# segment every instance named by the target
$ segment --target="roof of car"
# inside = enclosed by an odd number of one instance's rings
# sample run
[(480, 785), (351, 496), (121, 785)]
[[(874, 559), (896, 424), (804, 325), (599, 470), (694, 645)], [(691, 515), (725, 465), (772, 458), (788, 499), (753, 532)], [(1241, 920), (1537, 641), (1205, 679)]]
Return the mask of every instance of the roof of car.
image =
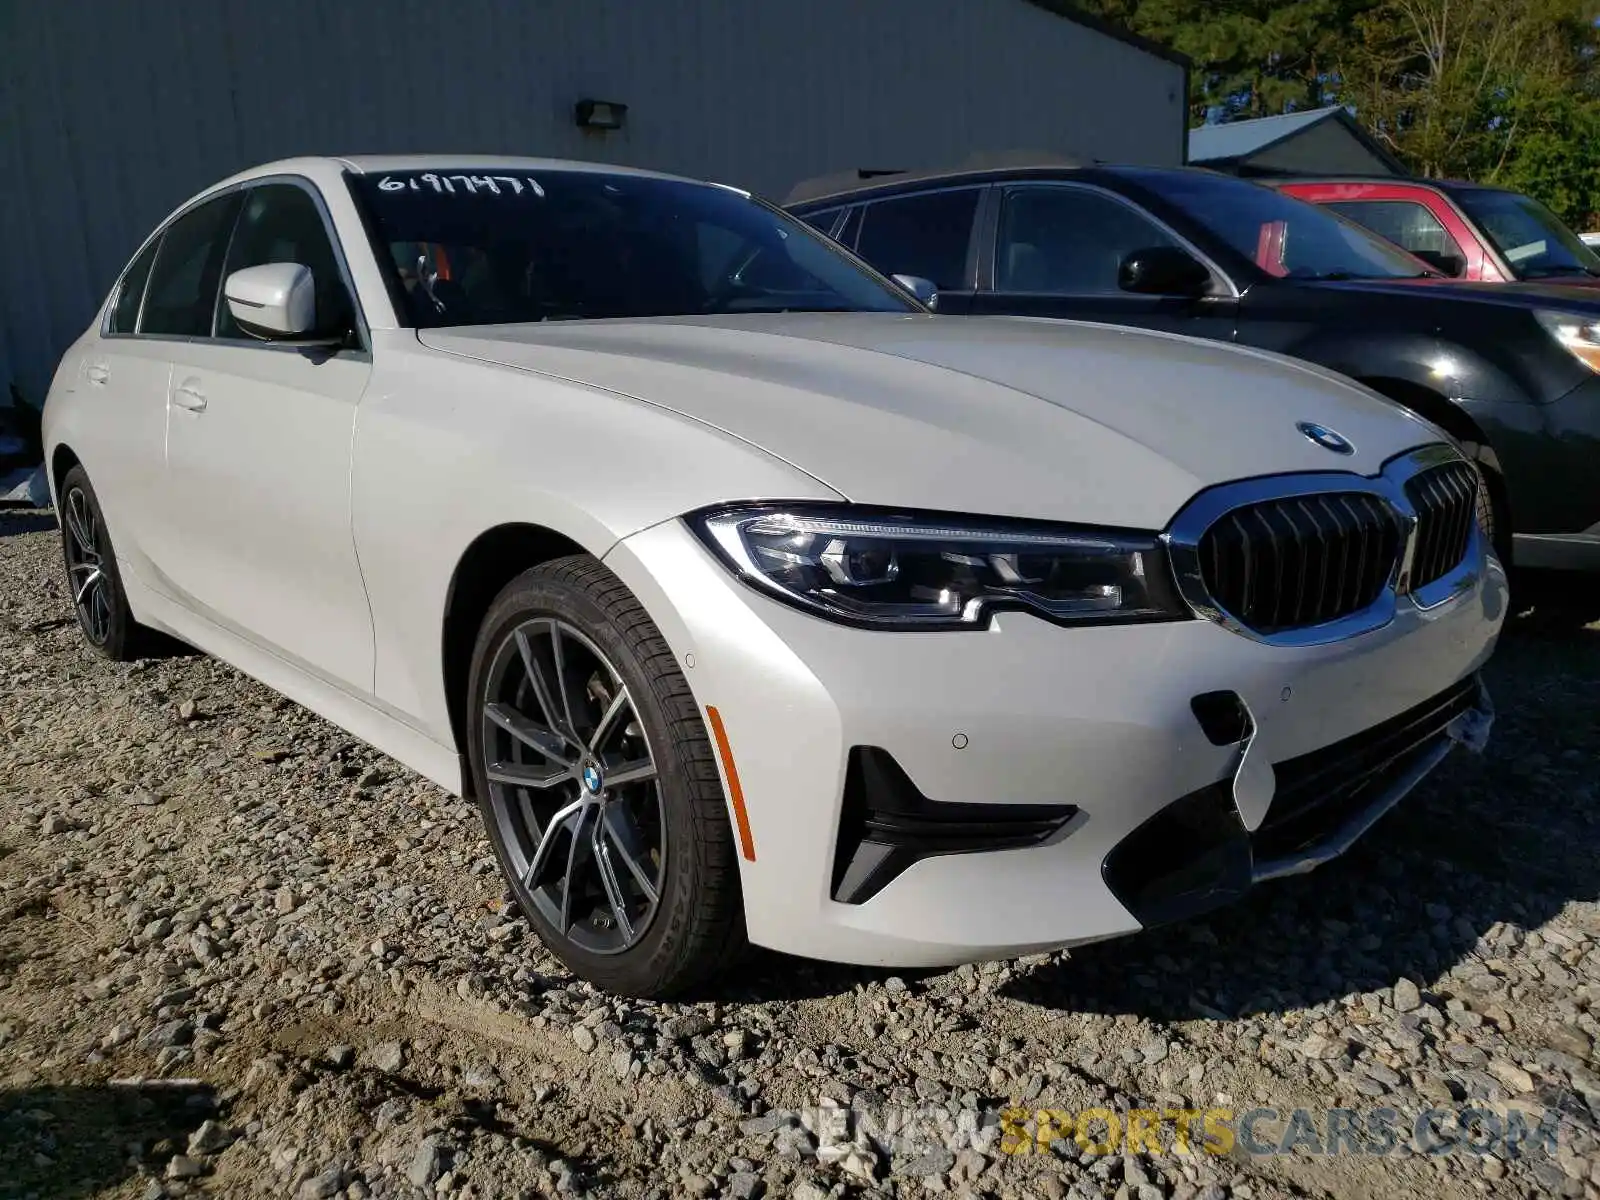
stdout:
[(1065, 178), (1077, 175), (1134, 177), (1195, 175), (1222, 176), (1231, 180), (1238, 177), (1198, 167), (1163, 167), (1095, 162), (1078, 163), (1062, 160), (1014, 165), (908, 172), (883, 173), (864, 179), (852, 179), (847, 175), (807, 181), (795, 186), (783, 203), (789, 207), (807, 207), (830, 202), (843, 204), (860, 194), (933, 184), (953, 186), (1005, 181), (1022, 178)]
[(784, 201), (785, 205), (807, 205), (828, 200), (844, 200), (854, 194), (908, 185), (979, 182), (1022, 175), (1069, 175), (1100, 164), (1084, 164), (1064, 160), (1055, 162), (1045, 161), (1007, 166), (871, 173), (866, 177), (847, 173), (804, 181), (794, 186)]
[(471, 154), (398, 154), (390, 155), (306, 156), (274, 161), (254, 166), (231, 177), (228, 183), (270, 175), (300, 173), (313, 166), (359, 174), (446, 169), (452, 171), (529, 170), (598, 173), (695, 182), (705, 182), (674, 175), (605, 163), (532, 157)]
[(1258, 181), (1276, 185), (1311, 184), (1371, 184), (1388, 187), (1399, 186), (1419, 187), (1444, 191), (1502, 191), (1509, 190), (1498, 186), (1462, 180), (1425, 178), (1376, 174), (1285, 174), (1257, 177)]
[(1515, 189), (1493, 184), (1472, 181), (1448, 179), (1441, 179), (1428, 181), (1444, 191), (1458, 191), (1515, 192)]
[(407, 155), (360, 155), (339, 157), (337, 161), (355, 173), (368, 173), (394, 171), (415, 171), (444, 166), (469, 169), (502, 167), (508, 169), (534, 169), (630, 175), (669, 179), (682, 178), (674, 175), (611, 164), (586, 161), (516, 156), (421, 154)]

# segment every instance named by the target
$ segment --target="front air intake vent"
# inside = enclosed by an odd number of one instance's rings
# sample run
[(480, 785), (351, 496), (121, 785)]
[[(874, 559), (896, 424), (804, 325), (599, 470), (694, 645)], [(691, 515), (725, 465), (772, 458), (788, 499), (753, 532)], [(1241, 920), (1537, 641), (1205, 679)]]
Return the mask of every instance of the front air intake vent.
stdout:
[(1079, 810), (1070, 804), (1030, 805), (935, 801), (923, 795), (892, 755), (878, 747), (854, 746), (849, 754), (833, 872), (832, 897), (845, 904), (865, 903), (916, 862), (934, 856), (1015, 849), (1046, 844), (1063, 834)]

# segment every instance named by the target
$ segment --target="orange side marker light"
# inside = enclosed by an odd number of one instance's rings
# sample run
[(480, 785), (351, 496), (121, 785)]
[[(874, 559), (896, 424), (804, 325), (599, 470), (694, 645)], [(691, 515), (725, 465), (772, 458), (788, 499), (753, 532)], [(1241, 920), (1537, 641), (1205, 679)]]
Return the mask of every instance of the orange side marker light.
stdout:
[(729, 788), (742, 855), (748, 861), (755, 861), (756, 857), (744, 797), (723, 721), (716, 707), (708, 705), (706, 711), (711, 730)]

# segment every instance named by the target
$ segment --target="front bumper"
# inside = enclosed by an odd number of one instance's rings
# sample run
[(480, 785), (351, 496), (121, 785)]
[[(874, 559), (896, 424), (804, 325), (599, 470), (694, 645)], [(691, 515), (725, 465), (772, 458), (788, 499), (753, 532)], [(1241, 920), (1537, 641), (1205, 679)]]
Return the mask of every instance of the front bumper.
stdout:
[[(784, 606), (735, 581), (680, 522), (667, 522), (625, 540), (605, 560), (651, 611), (701, 703), (719, 709), (742, 787), (755, 857), (740, 864), (748, 930), (756, 944), (816, 958), (883, 965), (930, 966), (1013, 955), (1129, 933), (1169, 914), (1134, 910), (1140, 903), (1107, 866), (1117, 848), (1170, 805), (1220, 785), (1251, 790), (1249, 833), (1271, 824), (1272, 767), (1366, 733), (1470, 678), (1491, 653), (1506, 607), (1505, 575), (1488, 559), (1477, 586), (1426, 612), (1408, 608), (1382, 629), (1318, 647), (1285, 647), (1253, 641), (1206, 620), (1067, 630), (1022, 613), (1001, 613), (984, 632), (882, 633), (840, 627)], [(853, 903), (843, 902), (838, 864), (850, 764), (863, 746), (884, 751), (931, 807), (1038, 807), (1048, 831), (1014, 848), (919, 857)], [(1387, 777), (1331, 834), (1339, 850), (1438, 761), (1444, 749), (1431, 743), (1404, 779)], [(1195, 697), (1232, 692), (1250, 713), (1248, 743), (1213, 744), (1196, 716)]]
[[(1220, 781), (1168, 805), (1113, 849), (1102, 865), (1106, 883), (1145, 927), (1190, 917), (1238, 900), (1255, 883), (1310, 871), (1345, 852), (1459, 745), (1480, 752), (1487, 740), (1494, 712), (1481, 680), (1475, 674), (1410, 710), (1340, 742), (1273, 766), (1275, 793), (1261, 825), (1249, 830), (1241, 818), (1235, 792), (1238, 779)], [(1248, 738), (1241, 743), (1241, 769), (1249, 751)]]

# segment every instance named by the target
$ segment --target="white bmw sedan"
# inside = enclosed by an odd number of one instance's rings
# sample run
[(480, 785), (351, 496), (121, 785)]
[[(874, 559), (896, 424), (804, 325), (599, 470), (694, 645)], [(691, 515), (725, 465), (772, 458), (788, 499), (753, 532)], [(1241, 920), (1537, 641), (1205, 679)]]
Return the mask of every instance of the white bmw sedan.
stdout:
[(1459, 743), (1480, 743), (1489, 717), (1475, 674), (1497, 639), (1507, 587), (1475, 520), (1476, 470), (1438, 431), (1339, 377), (1284, 359), (1166, 335), (1079, 324), (938, 316), (808, 227), (738, 190), (641, 172), (521, 158), (287, 160), (239, 174), (192, 198), (151, 234), (58, 370), (45, 413), (48, 463), (77, 618), (94, 648), (123, 660), (156, 630), (218, 655), (451, 790), (475, 798), (519, 909), (575, 974), (618, 992), (664, 996), (708, 979), (746, 940), (802, 955), (872, 964), (938, 965), (1105, 938), (1214, 907), (1263, 879), (1309, 869), (1344, 849)]

